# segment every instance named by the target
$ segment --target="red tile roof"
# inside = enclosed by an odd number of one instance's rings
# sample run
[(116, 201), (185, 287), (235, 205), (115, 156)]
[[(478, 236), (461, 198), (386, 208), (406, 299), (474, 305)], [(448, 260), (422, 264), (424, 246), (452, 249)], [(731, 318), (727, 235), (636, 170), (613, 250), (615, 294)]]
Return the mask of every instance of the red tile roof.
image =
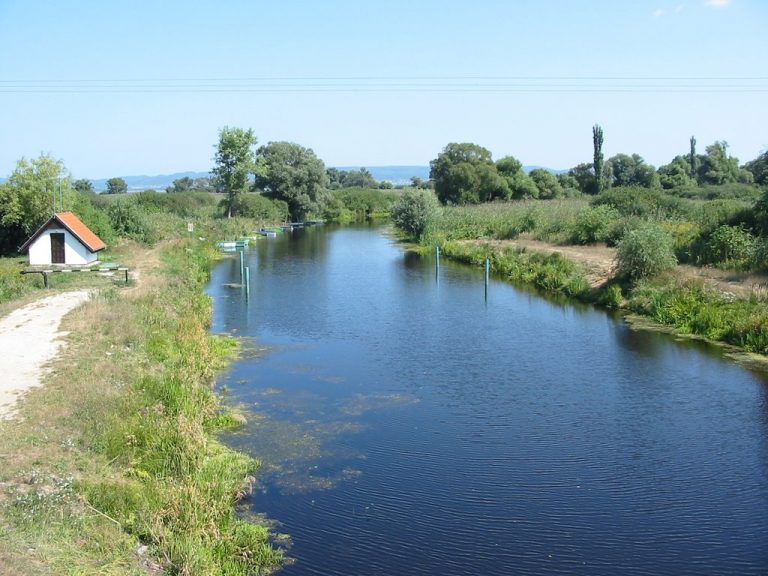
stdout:
[(93, 253), (106, 248), (106, 244), (71, 212), (63, 212), (55, 214), (55, 218), (68, 230), (74, 235)]
[(71, 212), (56, 213), (38, 229), (24, 244), (18, 251), (25, 252), (34, 240), (45, 230), (55, 223), (65, 228), (71, 233), (84, 245), (92, 252), (96, 252), (106, 248), (105, 243)]

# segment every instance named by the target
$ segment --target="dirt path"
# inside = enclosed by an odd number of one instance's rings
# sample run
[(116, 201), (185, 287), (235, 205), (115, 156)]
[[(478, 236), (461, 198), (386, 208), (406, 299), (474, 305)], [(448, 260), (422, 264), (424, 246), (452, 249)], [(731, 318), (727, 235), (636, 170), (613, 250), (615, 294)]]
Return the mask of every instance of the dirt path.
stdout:
[(0, 319), (0, 418), (6, 419), (13, 416), (17, 399), (25, 391), (32, 387), (40, 385), (47, 363), (54, 359), (63, 343), (61, 339), (66, 336), (66, 332), (60, 332), (59, 327), (63, 316), (87, 300), (90, 292), (86, 290), (79, 290), (52, 295), (17, 309)]
[[(559, 246), (525, 237), (521, 237), (513, 240), (495, 241), (487, 241), (488, 244), (500, 247), (506, 246), (549, 254), (557, 252), (563, 256), (582, 265), (587, 279), (592, 286), (599, 286), (612, 277), (615, 271), (616, 249), (605, 245), (571, 246)], [(714, 268), (681, 265), (676, 268), (676, 272), (680, 277), (691, 279), (695, 278), (703, 280), (707, 285), (724, 293), (730, 292), (737, 296), (748, 297), (752, 292), (765, 295), (768, 290), (768, 276)]]

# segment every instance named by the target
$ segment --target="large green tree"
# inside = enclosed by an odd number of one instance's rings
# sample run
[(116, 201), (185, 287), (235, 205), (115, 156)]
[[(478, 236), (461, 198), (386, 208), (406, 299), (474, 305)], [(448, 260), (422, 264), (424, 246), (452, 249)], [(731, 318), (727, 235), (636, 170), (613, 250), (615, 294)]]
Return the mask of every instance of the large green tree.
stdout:
[(312, 150), (290, 142), (271, 142), (258, 149), (256, 177), (256, 186), (262, 189), (276, 199), (286, 201), (293, 219), (301, 219), (317, 208), (317, 202), (320, 192), (327, 182), (325, 166)]
[(224, 204), (228, 217), (232, 216), (239, 196), (248, 190), (250, 174), (254, 171), (255, 164), (254, 147), (257, 141), (252, 129), (245, 130), (241, 128), (224, 126), (219, 132), (219, 140), (214, 158), (214, 165), (212, 172), (217, 190), (226, 194)]
[(13, 252), (42, 224), (56, 211), (71, 210), (76, 200), (76, 193), (71, 190), (71, 179), (62, 162), (46, 154), (39, 157), (31, 160), (23, 158), (18, 161), (7, 182), (0, 186), (0, 249), (5, 253)]
[(679, 155), (674, 158), (672, 162), (668, 164), (659, 167), (658, 173), (660, 184), (664, 189), (672, 189), (696, 185), (696, 181), (690, 177), (690, 158)]
[(538, 191), (538, 197), (541, 199), (552, 199), (561, 197), (565, 194), (563, 188), (555, 175), (547, 170), (538, 168), (531, 171), (529, 175), (535, 184)]
[(445, 204), (473, 204), (498, 198), (506, 198), (509, 194), (507, 182), (499, 173), (492, 159), (490, 151), (478, 145), (470, 143), (449, 143), (438, 156), (430, 164), (430, 177), (433, 182), (438, 199)]
[(702, 184), (720, 185), (737, 182), (742, 182), (749, 183), (750, 177), (745, 175), (739, 166), (738, 159), (727, 154), (728, 143), (724, 141), (716, 141), (711, 145), (706, 147), (704, 155), (699, 156), (698, 181)]
[(539, 194), (539, 190), (531, 177), (523, 170), (522, 163), (513, 156), (506, 156), (496, 161), (496, 168), (500, 175), (505, 179), (509, 192), (508, 197), (514, 199), (519, 199), (538, 198)]
[(106, 183), (107, 187), (105, 192), (108, 194), (121, 194), (127, 192), (128, 188), (126, 181), (122, 178), (118, 177), (108, 179)]
[(628, 155), (626, 154), (617, 154), (607, 161), (606, 165), (610, 165), (611, 181), (611, 185), (616, 187), (621, 186), (640, 186), (648, 188), (659, 188), (659, 179), (655, 168), (644, 161), (642, 157), (637, 154)]

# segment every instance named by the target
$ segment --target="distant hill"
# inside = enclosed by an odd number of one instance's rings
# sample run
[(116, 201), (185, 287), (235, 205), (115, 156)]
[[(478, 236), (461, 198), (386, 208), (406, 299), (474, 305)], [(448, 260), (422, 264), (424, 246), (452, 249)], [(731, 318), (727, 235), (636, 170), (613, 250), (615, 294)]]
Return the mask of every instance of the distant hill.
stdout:
[[(358, 170), (364, 167), (370, 172), (376, 181), (388, 181), (395, 185), (402, 185), (409, 184), (413, 176), (417, 177), (423, 180), (429, 180), (430, 167), (423, 165), (399, 165), (395, 166), (334, 166), (339, 170)], [(122, 176), (128, 186), (129, 191), (154, 190), (164, 190), (172, 184), (174, 180), (185, 177), (196, 178), (210, 177), (210, 173), (189, 171), (170, 174), (150, 176), (146, 175), (130, 176)], [(107, 178), (91, 180), (96, 191), (100, 192), (106, 190)], [(526, 173), (537, 168), (543, 168), (555, 174), (566, 172), (568, 170), (559, 170), (537, 166), (522, 166)], [(6, 182), (8, 178), (0, 178), (0, 183)]]
[[(172, 174), (149, 176), (145, 175), (131, 176), (121, 176), (126, 183), (129, 191), (156, 190), (164, 190), (173, 183), (174, 180), (185, 177), (196, 178), (208, 177), (211, 175), (207, 172), (181, 172)], [(100, 192), (106, 190), (108, 179), (95, 179), (91, 180), (96, 191)]]

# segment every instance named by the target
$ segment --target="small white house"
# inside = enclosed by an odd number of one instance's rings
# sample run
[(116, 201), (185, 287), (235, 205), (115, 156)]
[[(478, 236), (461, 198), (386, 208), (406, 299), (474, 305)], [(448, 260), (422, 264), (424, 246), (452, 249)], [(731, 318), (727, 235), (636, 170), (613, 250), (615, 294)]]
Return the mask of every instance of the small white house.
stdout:
[(85, 265), (98, 261), (97, 253), (107, 247), (103, 241), (86, 226), (71, 212), (62, 212), (55, 214), (33, 234), (21, 248), (20, 252), (28, 252), (30, 265)]

